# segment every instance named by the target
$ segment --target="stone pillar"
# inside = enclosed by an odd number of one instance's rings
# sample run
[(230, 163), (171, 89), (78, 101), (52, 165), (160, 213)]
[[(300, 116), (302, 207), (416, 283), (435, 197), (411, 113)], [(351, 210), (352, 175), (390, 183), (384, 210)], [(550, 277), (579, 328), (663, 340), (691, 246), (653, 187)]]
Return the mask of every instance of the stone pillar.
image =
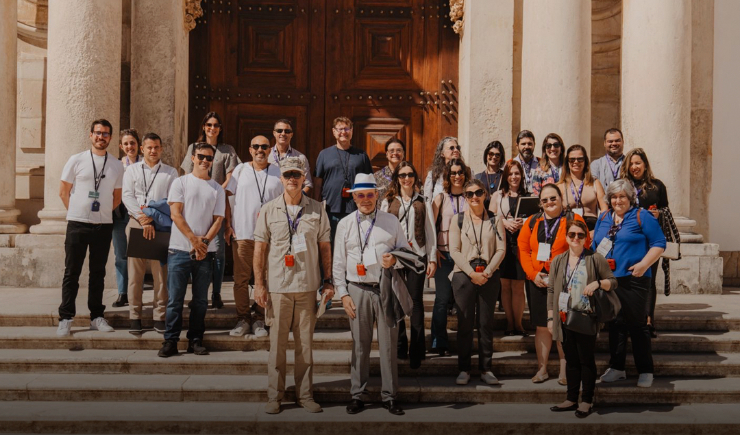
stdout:
[(26, 232), (26, 226), (17, 222), (20, 211), (15, 206), (16, 144), (16, 110), (17, 88), (17, 5), (15, 1), (2, 1), (0, 5), (0, 57), (5, 60), (0, 64), (0, 119), (4, 120), (0, 124), (0, 152), (3, 156), (0, 160), (0, 234), (14, 234)]
[(508, 148), (511, 140), (513, 71), (514, 0), (501, 0), (496, 2), (482, 1), (464, 1), (464, 25), (462, 29), (459, 56), (459, 69), (460, 91), (458, 137), (463, 147), (464, 159), (478, 171), (485, 169), (482, 156), (486, 146), (491, 140), (499, 140)]
[(690, 211), (691, 149), (691, 0), (623, 0), (623, 39), (622, 47), (621, 116), (626, 148), (643, 147), (650, 158), (653, 173), (666, 184), (671, 208), (674, 216), (689, 216)]
[(164, 150), (162, 160), (178, 169), (187, 147), (189, 46), (188, 31), (185, 26), (185, 9), (181, 0), (134, 0), (132, 5), (131, 58), (131, 127), (138, 129), (141, 135), (147, 132), (155, 132), (162, 138)]
[(521, 106), (521, 128), (533, 131), (537, 140), (535, 155), (540, 155), (540, 145), (544, 136), (551, 132), (559, 134), (567, 146), (577, 143), (589, 148), (591, 120), (591, 63), (592, 50), (591, 43), (591, 2), (580, 0), (525, 0), (523, 7), (523, 28)]
[(122, 8), (121, 0), (67, 0), (49, 2), (47, 85), (44, 208), (39, 212), (40, 224), (33, 226), (31, 232), (37, 234), (64, 234), (66, 229), (66, 210), (58, 195), (62, 168), (71, 155), (90, 148), (89, 134), (91, 122), (98, 118), (108, 119), (113, 125), (114, 129), (110, 147), (116, 147), (118, 142), (118, 121), (120, 117), (121, 47), (122, 24), (121, 20)]

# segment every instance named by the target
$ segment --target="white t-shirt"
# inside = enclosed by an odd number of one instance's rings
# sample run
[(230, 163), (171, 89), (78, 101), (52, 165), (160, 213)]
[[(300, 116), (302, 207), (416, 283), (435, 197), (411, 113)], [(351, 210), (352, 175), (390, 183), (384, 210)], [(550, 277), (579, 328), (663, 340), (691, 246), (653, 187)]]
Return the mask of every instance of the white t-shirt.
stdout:
[[(73, 185), (71, 190), (66, 220), (71, 221), (101, 224), (111, 224), (113, 212), (113, 195), (114, 189), (121, 189), (124, 170), (119, 160), (109, 153), (103, 156), (97, 156), (89, 150), (71, 156), (63, 168), (61, 180)], [(103, 174), (97, 191), (99, 206), (99, 211), (92, 211), (93, 203), (96, 199), (90, 196), (95, 196), (95, 186), (93, 161), (98, 175)]]
[[(168, 203), (183, 203), (182, 215), (188, 225), (195, 235), (206, 236), (214, 220), (213, 216), (225, 216), (225, 193), (222, 187), (216, 182), (212, 180), (205, 180), (195, 177), (193, 173), (180, 177), (172, 183), (168, 197)], [(192, 250), (192, 246), (188, 238), (182, 233), (175, 223), (170, 237), (169, 248), (188, 252)], [(217, 252), (216, 243), (209, 243), (208, 252)]]
[(256, 227), (257, 217), (262, 206), (282, 194), (284, 189), (280, 178), (281, 174), (278, 165), (270, 164), (265, 170), (257, 171), (248, 163), (242, 163), (235, 168), (226, 189), (235, 197), (232, 212), (232, 224), (238, 240), (254, 240), (253, 234)]

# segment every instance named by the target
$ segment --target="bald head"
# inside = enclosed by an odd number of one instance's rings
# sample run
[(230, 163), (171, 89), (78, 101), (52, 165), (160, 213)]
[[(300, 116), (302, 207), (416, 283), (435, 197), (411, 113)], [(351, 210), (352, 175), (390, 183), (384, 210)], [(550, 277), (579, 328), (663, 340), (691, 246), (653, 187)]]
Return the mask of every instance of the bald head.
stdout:
[(255, 167), (260, 168), (267, 166), (267, 156), (269, 151), (270, 145), (269, 139), (265, 136), (261, 135), (256, 135), (258, 136), (253, 137), (250, 143), (250, 153), (252, 156), (253, 162)]

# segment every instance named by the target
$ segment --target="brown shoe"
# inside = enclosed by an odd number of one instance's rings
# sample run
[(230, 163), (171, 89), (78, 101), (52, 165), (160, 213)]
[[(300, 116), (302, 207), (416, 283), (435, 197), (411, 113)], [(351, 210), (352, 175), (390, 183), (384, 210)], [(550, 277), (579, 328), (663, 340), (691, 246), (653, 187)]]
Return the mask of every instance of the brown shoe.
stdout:
[(298, 405), (304, 408), (307, 412), (312, 413), (319, 413), (323, 411), (320, 405), (319, 405), (312, 399), (308, 399), (303, 401), (298, 401)]
[(271, 400), (272, 401), (268, 401), (265, 407), (265, 412), (268, 414), (277, 414), (281, 412), (281, 404), (279, 401), (275, 401)]

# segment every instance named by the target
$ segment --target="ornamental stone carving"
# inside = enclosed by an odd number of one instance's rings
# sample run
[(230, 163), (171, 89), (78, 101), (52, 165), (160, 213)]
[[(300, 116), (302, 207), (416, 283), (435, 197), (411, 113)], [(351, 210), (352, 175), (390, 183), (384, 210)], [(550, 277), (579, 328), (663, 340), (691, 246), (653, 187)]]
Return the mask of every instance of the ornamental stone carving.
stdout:
[(185, 19), (184, 24), (185, 28), (188, 32), (192, 30), (196, 27), (196, 19), (203, 16), (203, 11), (201, 7), (201, 0), (185, 0)]
[(452, 27), (455, 33), (460, 34), (462, 33), (464, 21), (463, 22), (464, 6), (464, 0), (450, 0), (450, 10), (449, 15), (452, 22), (454, 23)]

